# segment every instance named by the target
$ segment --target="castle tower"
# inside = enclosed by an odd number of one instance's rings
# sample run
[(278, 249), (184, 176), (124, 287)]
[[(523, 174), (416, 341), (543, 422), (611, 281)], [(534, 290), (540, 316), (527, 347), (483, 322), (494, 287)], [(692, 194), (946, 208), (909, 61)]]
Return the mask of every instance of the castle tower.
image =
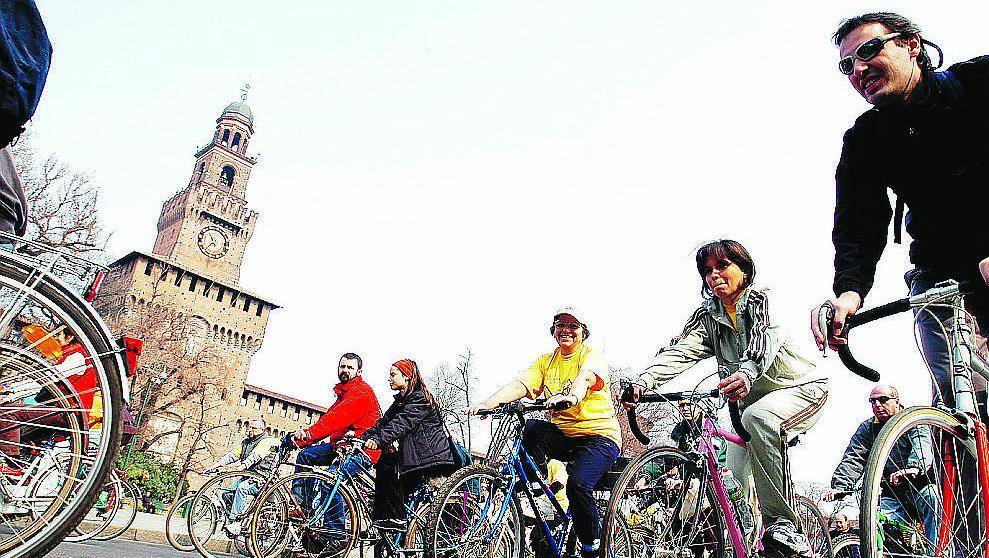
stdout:
[(216, 126), (211, 141), (195, 153), (195, 160), (188, 184), (164, 204), (158, 222), (158, 234), (153, 253), (176, 262), (183, 266), (209, 277), (233, 283), (238, 281), (246, 247), (253, 234), (258, 214), (248, 208), (246, 197), (248, 179), (257, 159), (247, 154), (247, 147), (254, 132), (252, 111), (246, 103), (239, 101), (228, 104), (216, 121)]

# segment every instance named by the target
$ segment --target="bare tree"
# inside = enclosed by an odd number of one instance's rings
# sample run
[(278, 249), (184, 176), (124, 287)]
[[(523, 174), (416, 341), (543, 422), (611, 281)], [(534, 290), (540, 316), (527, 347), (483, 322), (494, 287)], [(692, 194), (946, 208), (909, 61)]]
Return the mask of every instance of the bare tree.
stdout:
[(28, 207), (27, 239), (40, 241), (52, 246), (67, 249), (74, 252), (103, 256), (109, 237), (102, 224), (99, 208), (99, 187), (93, 183), (89, 175), (76, 171), (53, 154), (41, 155), (34, 146), (30, 134), (24, 134), (10, 150), (22, 183)]
[(469, 346), (458, 357), (456, 368), (451, 369), (448, 363), (442, 362), (434, 370), (430, 378), (430, 386), (447, 423), (460, 437), (460, 441), (469, 446), (471, 439), (470, 419), (461, 411), (472, 404), (472, 398), (476, 381), (472, 365), (473, 354)]

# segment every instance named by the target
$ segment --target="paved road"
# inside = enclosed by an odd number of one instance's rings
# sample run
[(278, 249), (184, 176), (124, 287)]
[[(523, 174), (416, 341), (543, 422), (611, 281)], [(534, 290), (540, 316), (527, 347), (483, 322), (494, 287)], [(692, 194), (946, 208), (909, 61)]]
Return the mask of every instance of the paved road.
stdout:
[[(134, 541), (112, 540), (114, 541), (89, 541), (81, 543), (64, 543), (56, 547), (47, 557), (54, 558), (171, 558), (180, 557), (199, 558), (199, 554), (195, 552), (189, 553), (180, 553), (170, 546)], [(219, 554), (216, 556), (230, 556), (225, 554)]]

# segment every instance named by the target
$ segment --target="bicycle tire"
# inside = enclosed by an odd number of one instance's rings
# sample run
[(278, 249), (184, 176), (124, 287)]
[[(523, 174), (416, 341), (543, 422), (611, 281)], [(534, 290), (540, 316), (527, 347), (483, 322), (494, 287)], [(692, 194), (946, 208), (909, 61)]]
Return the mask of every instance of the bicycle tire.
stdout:
[[(217, 558), (213, 551), (208, 548), (209, 541), (226, 523), (226, 519), (229, 509), (217, 509), (215, 501), (222, 500), (219, 496), (214, 501), (213, 490), (229, 490), (222, 484), (232, 479), (243, 481), (248, 479), (256, 482), (259, 488), (263, 483), (265, 479), (259, 474), (249, 471), (229, 471), (215, 476), (209, 480), (199, 489), (190, 506), (191, 511), (187, 516), (190, 538), (196, 550), (205, 558)], [(197, 523), (197, 519), (207, 518), (207, 523)], [(248, 522), (241, 519), (242, 531)], [(205, 525), (206, 529), (197, 529), (194, 525)], [(245, 511), (245, 519), (250, 508)]]
[[(177, 518), (176, 514), (185, 507), (187, 514), (196, 495), (192, 494), (183, 497), (176, 501), (170, 508), (166, 516), (165, 527), (166, 538), (169, 544), (174, 548), (182, 552), (190, 552), (195, 550), (195, 546), (191, 541), (192, 538), (188, 531), (188, 521), (186, 517)], [(183, 532), (188, 539), (188, 543), (183, 542)]]
[(794, 509), (800, 522), (801, 529), (807, 538), (815, 558), (834, 558), (833, 543), (827, 525), (826, 519), (813, 501), (802, 495), (795, 495)]
[[(602, 545), (607, 554), (616, 543), (615, 536), (619, 522), (624, 522), (631, 532), (642, 533), (642, 545), (647, 546), (661, 544), (668, 546), (667, 535), (676, 525), (671, 518), (664, 518), (666, 524), (659, 533), (647, 526), (645, 533), (633, 522), (624, 516), (626, 502), (625, 493), (648, 475), (644, 467), (651, 463), (663, 462), (664, 471), (669, 471), (676, 467), (681, 467), (680, 471), (688, 471), (695, 468), (694, 461), (684, 452), (674, 447), (656, 447), (640, 453), (624, 470), (613, 488), (603, 526)], [(701, 536), (702, 551), (710, 546), (710, 556), (718, 558), (725, 557), (727, 548), (725, 536), (726, 522), (704, 469), (698, 469), (697, 474), (698, 488), (703, 483), (705, 499), (696, 497), (689, 527), (681, 530), (685, 549)], [(678, 492), (680, 500), (685, 500), (690, 490), (688, 482), (683, 482)], [(713, 510), (702, 518), (702, 508)], [(710, 506), (703, 508), (704, 499)], [(678, 556), (678, 552), (673, 552), (672, 556)], [(665, 488), (656, 492), (666, 492)]]
[[(53, 515), (36, 520), (35, 524), (17, 532), (16, 536), (0, 541), (0, 558), (39, 558), (46, 555), (75, 528), (95, 501), (111, 469), (120, 445), (122, 431), (121, 418), (124, 399), (123, 388), (126, 367), (106, 325), (95, 309), (57, 277), (46, 274), (30, 291), (30, 297), (38, 304), (76, 334), (76, 339), (90, 355), (92, 365), (102, 390), (104, 421), (102, 436), (91, 469), (80, 479), (75, 477), (79, 463), (74, 464), (68, 473), (76, 482), (65, 484), (72, 493), (68, 501), (59, 500), (59, 504)], [(0, 252), (0, 287), (20, 292), (36, 275), (35, 266), (23, 259), (7, 252)]]
[[(475, 557), (481, 555), (471, 552), (480, 545), (487, 544), (489, 558), (519, 558), (523, 555), (522, 516), (517, 499), (512, 494), (505, 494), (505, 480), (497, 470), (483, 464), (474, 464), (455, 471), (435, 492), (428, 517), (424, 554), (425, 558), (465, 558), (464, 552), (468, 552), (467, 556)], [(486, 510), (488, 502), (495, 501), (490, 511), (497, 516), (506, 496), (509, 501), (498, 532), (490, 541), (484, 543), (483, 538), (469, 541), (461, 537), (458, 541), (440, 541), (440, 533), (445, 530), (463, 530), (464, 526), (471, 527), (477, 526), (480, 520), (463, 521), (467, 514)], [(502, 492), (500, 499), (490, 493), (494, 491)], [(454, 520), (461, 522), (459, 528), (453, 525)]]
[(102, 518), (91, 519), (89, 514), (99, 507), (94, 505), (87, 513), (82, 520), (64, 540), (66, 542), (82, 542), (94, 539), (108, 528), (120, 509), (122, 502), (121, 496), (123, 492), (122, 482), (116, 474), (111, 472), (110, 478), (103, 486), (108, 495), (109, 508)]
[[(248, 534), (248, 548), (252, 556), (259, 558), (274, 558), (281, 555), (284, 550), (297, 551), (293, 546), (298, 544), (303, 551), (322, 558), (339, 558), (348, 556), (357, 544), (359, 524), (358, 499), (346, 484), (341, 483), (336, 489), (343, 503), (344, 525), (342, 529), (331, 529), (314, 527), (315, 519), (306, 514), (311, 507), (298, 502), (291, 488), (296, 481), (320, 481), (327, 484), (335, 484), (335, 479), (328, 474), (318, 471), (296, 473), (280, 479), (264, 489), (256, 498), (250, 521), (251, 528)], [(334, 545), (335, 550), (327, 554), (325, 549), (328, 544)], [(324, 546), (318, 551), (311, 551), (305, 547), (314, 548), (319, 547), (321, 542)], [(329, 537), (335, 537), (330, 543), (325, 542)], [(347, 542), (340, 544), (345, 536)]]
[(95, 540), (106, 541), (114, 539), (125, 533), (135, 521), (141, 499), (140, 490), (137, 486), (126, 481), (121, 481), (122, 488), (120, 492), (120, 506), (116, 509), (114, 520), (93, 538)]
[(832, 553), (835, 558), (859, 558), (859, 554), (852, 550), (853, 546), (856, 550), (859, 546), (859, 536), (853, 533), (844, 533), (833, 538), (832, 543)]
[[(888, 420), (880, 432), (869, 455), (863, 479), (863, 494), (860, 510), (860, 550), (863, 558), (875, 557), (881, 554), (880, 542), (882, 523), (879, 518), (881, 500), (885, 495), (887, 507), (891, 498), (895, 502), (901, 499), (888, 485), (884, 487), (887, 462), (891, 461), (892, 468), (906, 468), (899, 462), (900, 458), (892, 453), (905, 434), (915, 441), (926, 431), (930, 436), (932, 451), (932, 467), (953, 465), (966, 467), (965, 473), (956, 473), (954, 488), (944, 492), (949, 483), (944, 471), (928, 475), (922, 472), (925, 478), (905, 483), (902, 492), (935, 495), (939, 506), (944, 506), (939, 519), (938, 545), (945, 544), (954, 549), (955, 555), (967, 555), (979, 552), (986, 535), (984, 522), (976, 522), (975, 541), (954, 535), (959, 532), (971, 533), (969, 523), (961, 519), (959, 526), (954, 526), (961, 516), (965, 515), (965, 505), (952, 505), (952, 501), (970, 499), (969, 512), (984, 518), (986, 512), (981, 494), (957, 495), (958, 489), (965, 490), (962, 478), (969, 472), (968, 463), (977, 463), (974, 438), (968, 434), (965, 426), (955, 417), (940, 409), (929, 407), (912, 407), (898, 413)], [(968, 545), (978, 546), (977, 551), (964, 547)], [(975, 492), (981, 490), (976, 483)], [(915, 488), (926, 482), (922, 488)], [(944, 521), (949, 514), (951, 519)]]

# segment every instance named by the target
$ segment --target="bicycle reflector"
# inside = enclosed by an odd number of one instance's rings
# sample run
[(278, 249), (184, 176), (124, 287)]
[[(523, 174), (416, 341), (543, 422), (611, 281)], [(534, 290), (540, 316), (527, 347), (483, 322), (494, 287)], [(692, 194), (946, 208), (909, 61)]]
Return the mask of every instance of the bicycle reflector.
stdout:
[(127, 370), (127, 377), (133, 377), (136, 375), (138, 359), (142, 351), (143, 345), (143, 341), (140, 339), (124, 336), (118, 340), (118, 345), (124, 350), (124, 359)]
[(105, 275), (105, 271), (98, 271), (87, 289), (86, 289), (84, 297), (86, 301), (92, 303), (97, 296), (102, 285)]

